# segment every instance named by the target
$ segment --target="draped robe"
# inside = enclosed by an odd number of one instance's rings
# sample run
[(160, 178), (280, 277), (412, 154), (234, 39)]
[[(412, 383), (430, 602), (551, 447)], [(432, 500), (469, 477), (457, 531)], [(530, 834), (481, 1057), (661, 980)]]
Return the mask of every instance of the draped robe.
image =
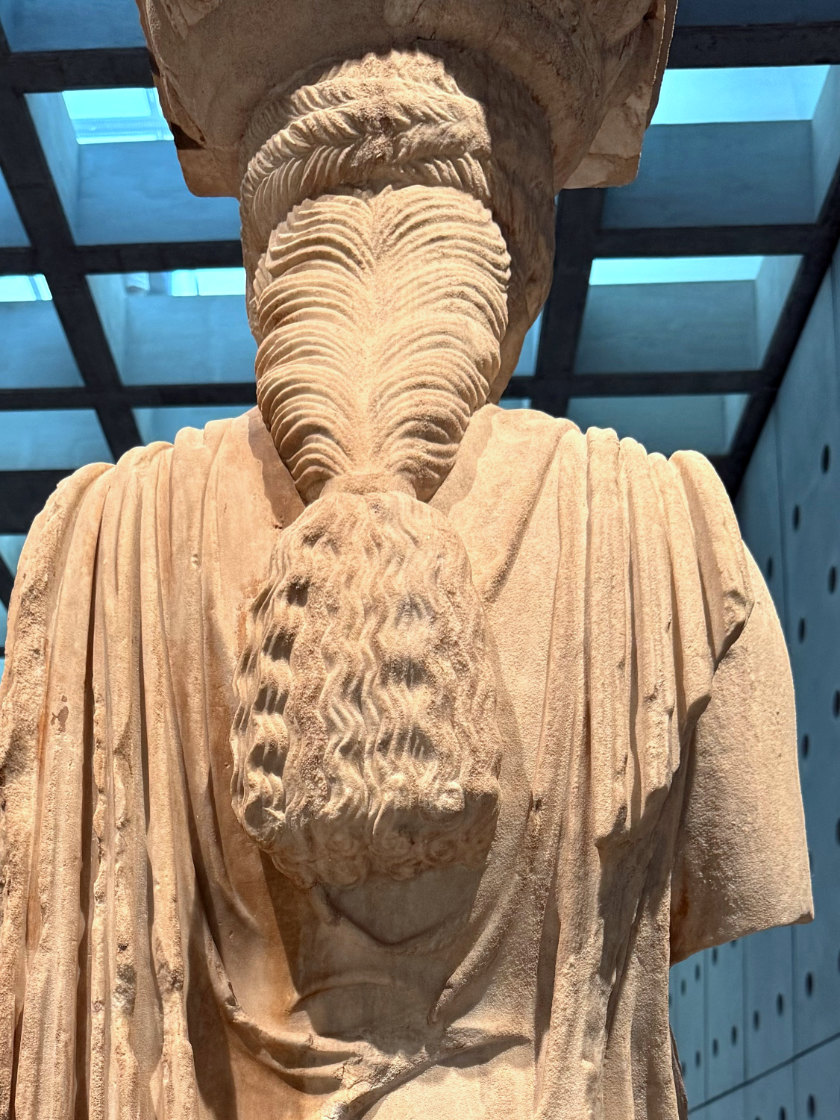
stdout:
[[(265, 581), (275, 537), (303, 508), (257, 411), (127, 453), (117, 464), (88, 466), (60, 485), (28, 536), (11, 605), (6, 670), (0, 691), (3, 829), (0, 955), (0, 1115), (25, 1120), (362, 1116), (376, 1106), (377, 1118), (539, 1117), (548, 1120), (675, 1120), (685, 1109), (668, 1023), (668, 965), (697, 950), (772, 925), (807, 919), (811, 905), (787, 655), (775, 613), (715, 472), (699, 454), (649, 455), (636, 442), (543, 416), (484, 407), (472, 420), (451, 473), (433, 500), (460, 532), (487, 615), (505, 744), (500, 821), (486, 867), (462, 914), (448, 926), (390, 945), (278, 874), (236, 823), (230, 803), (232, 676), (244, 636), (244, 609)], [(334, 996), (349, 968), (359, 968), (359, 1007), (375, 983), (389, 1001), (425, 1009), (414, 1045), (388, 1049), (365, 1024), (337, 1022)]]

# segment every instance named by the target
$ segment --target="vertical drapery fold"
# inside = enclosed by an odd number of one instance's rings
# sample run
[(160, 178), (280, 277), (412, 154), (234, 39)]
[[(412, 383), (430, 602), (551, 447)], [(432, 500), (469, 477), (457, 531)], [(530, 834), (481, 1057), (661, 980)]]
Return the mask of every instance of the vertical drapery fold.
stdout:
[[(21, 633), (22, 640), (7, 664), (0, 692), (0, 761), (3, 777), (3, 883), (0, 951), (0, 1115), (9, 1115), (17, 1085), (26, 1087), (18, 1096), (17, 1117), (63, 1118), (72, 1115), (76, 1024), (75, 998), (60, 998), (74, 991), (76, 981), (80, 878), (83, 848), (85, 744), (88, 721), (86, 671), (92, 584), (72, 587), (72, 565), (92, 570), (104, 486), (100, 480), (103, 467), (85, 468), (60, 488), (50, 505), (37, 519), (35, 530), (43, 545), (37, 555), (27, 546), (10, 608), (9, 634)], [(76, 626), (62, 626), (58, 616), (70, 614)], [(34, 827), (46, 815), (45, 828)], [(65, 671), (55, 674), (56, 663)]]
[[(669, 462), (611, 431), (592, 429), (585, 435), (573, 430), (560, 439), (559, 517), (561, 548), (554, 622), (549, 679), (559, 691), (547, 698), (541, 757), (551, 760), (551, 770), (540, 779), (547, 793), (542, 814), (555, 822), (557, 870), (546, 916), (547, 928), (557, 929), (556, 943), (542, 948), (556, 959), (551, 1022), (541, 1044), (537, 1089), (539, 1117), (575, 1120), (611, 1120), (617, 1116), (676, 1115), (678, 1096), (669, 1059), (667, 984), (655, 999), (642, 978), (668, 969), (668, 865), (678, 824), (681, 763), (690, 747), (695, 722), (710, 699), (715, 668), (743, 627), (751, 607), (740, 536), (720, 481), (702, 456), (682, 455)], [(575, 697), (585, 706), (571, 717), (568, 707)], [(633, 1043), (634, 1031), (659, 1045)], [(659, 827), (669, 813), (674, 819), (670, 831)]]
[[(194, 1065), (187, 998), (190, 985), (190, 953), (205, 957), (209, 938), (196, 880), (196, 830), (191, 815), (193, 802), (210, 788), (210, 723), (206, 680), (231, 674), (234, 655), (204, 633), (204, 620), (223, 608), (225, 597), (214, 562), (219, 555), (218, 526), (204, 519), (206, 485), (213, 476), (212, 506), (224, 508), (231, 490), (237, 531), (262, 502), (270, 516), (257, 535), (270, 533), (277, 520), (261, 485), (266, 455), (242, 462), (254, 416), (237, 423), (211, 425), (205, 433), (184, 431), (173, 448), (161, 443), (127, 453), (114, 468), (103, 464), (84, 469), (60, 485), (29, 534), (10, 613), (10, 651), (3, 680), (0, 749), (5, 787), (3, 907), (0, 925), (0, 1115), (32, 1120), (198, 1120), (202, 1112)], [(227, 477), (212, 474), (216, 452), (226, 440), (230, 447)], [(227, 881), (222, 852), (213, 870)], [(226, 541), (228, 555), (242, 543)]]

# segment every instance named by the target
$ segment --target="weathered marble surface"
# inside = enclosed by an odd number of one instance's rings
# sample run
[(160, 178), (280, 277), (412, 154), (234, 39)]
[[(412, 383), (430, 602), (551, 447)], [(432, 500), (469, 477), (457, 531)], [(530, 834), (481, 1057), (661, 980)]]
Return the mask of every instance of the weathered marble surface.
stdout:
[[(317, 4), (311, 8), (230, 0), (149, 0), (143, 10), (176, 122), (198, 121), (214, 159), (236, 140), (250, 319), (257, 341), (258, 410), (81, 471), (59, 487), (28, 538), (10, 612), (8, 658), (0, 698), (4, 828), (0, 954), (0, 1114), (33, 1119), (317, 1117), (675, 1120), (686, 1111), (668, 1025), (669, 963), (757, 928), (808, 919), (811, 903), (787, 652), (772, 604), (714, 470), (699, 454), (649, 455), (638, 443), (535, 413), (495, 407), (550, 281), (553, 188), (606, 127), (613, 95), (593, 100), (579, 64), (546, 102), (538, 97), (552, 58), (586, 45), (610, 68), (609, 27), (627, 60), (667, 15), (644, 4)], [(364, 49), (324, 58), (325, 27), (358, 41)], [(532, 69), (506, 62), (517, 41), (544, 52)], [(438, 40), (404, 43), (430, 20)]]
[(675, 0), (443, 0), (255, 0), (138, 0), (147, 37), (161, 72), (159, 87), (168, 118), (176, 125), (176, 142), (187, 182), (197, 194), (236, 194), (239, 186), (239, 144), (252, 113), (271, 88), (286, 85), (292, 75), (316, 69), (328, 58), (345, 59), (419, 43), (432, 52), (440, 45), (491, 58), (530, 90), (547, 115), (552, 131), (556, 187), (614, 185), (630, 182), (636, 173), (643, 134), (651, 115), (666, 59), (676, 8)]

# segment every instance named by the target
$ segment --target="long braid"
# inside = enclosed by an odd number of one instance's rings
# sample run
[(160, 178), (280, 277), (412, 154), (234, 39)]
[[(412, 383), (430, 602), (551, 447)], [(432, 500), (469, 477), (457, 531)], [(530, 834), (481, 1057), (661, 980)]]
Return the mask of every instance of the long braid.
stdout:
[(257, 399), (276, 446), (308, 508), (280, 537), (270, 580), (249, 611), (247, 644), (235, 679), (239, 705), (233, 729), (235, 808), (246, 830), (296, 881), (351, 885), (375, 874), (401, 878), (455, 862), (479, 865), (491, 842), (498, 810), (500, 743), (483, 613), (463, 544), (445, 517), (425, 503), (450, 471), (469, 418), (491, 397), (503, 371), (511, 308), (522, 321), (530, 279), (516, 271), (516, 233), (536, 228), (516, 215), (529, 195), (507, 181), (501, 218), (494, 208), (494, 183), (503, 180), (484, 106), (462, 92), (440, 60), (408, 51), (343, 65), (257, 112), (250, 139), (278, 126), (250, 158), (242, 189), (243, 241), (249, 273), (249, 315), (258, 344)]
[(333, 195), (302, 204), (273, 232), (254, 279), (255, 319), (261, 341), (256, 362), (259, 403), (268, 428), (305, 501), (311, 501), (329, 479), (349, 474), (395, 474), (408, 479), (421, 499), (433, 494), (450, 468), (471, 414), (485, 403), (499, 368), (499, 347), (506, 328), (507, 254), (504, 241), (487, 208), (458, 190), (413, 186), (394, 191), (389, 187), (371, 196)]

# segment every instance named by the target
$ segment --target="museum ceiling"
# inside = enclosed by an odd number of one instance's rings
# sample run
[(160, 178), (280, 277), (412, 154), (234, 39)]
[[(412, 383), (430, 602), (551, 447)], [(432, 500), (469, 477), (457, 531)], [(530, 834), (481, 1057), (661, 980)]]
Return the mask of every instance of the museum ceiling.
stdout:
[[(582, 425), (610, 426), (666, 453), (687, 445), (710, 455), (731, 492), (735, 493), (839, 239), (840, 227), (840, 22), (836, 0), (682, 0), (671, 59), (636, 183), (620, 190), (574, 190), (561, 197), (556, 220), (557, 250), (552, 294), (525, 347), (503, 403), (568, 415)], [(243, 308), (244, 285), (235, 201), (189, 195), (152, 84), (133, 0), (0, 0), (0, 658), (5, 634), (5, 612), (23, 536), (57, 480), (88, 461), (113, 460), (136, 443), (171, 438), (179, 428), (238, 413), (254, 403), (253, 346)]]

